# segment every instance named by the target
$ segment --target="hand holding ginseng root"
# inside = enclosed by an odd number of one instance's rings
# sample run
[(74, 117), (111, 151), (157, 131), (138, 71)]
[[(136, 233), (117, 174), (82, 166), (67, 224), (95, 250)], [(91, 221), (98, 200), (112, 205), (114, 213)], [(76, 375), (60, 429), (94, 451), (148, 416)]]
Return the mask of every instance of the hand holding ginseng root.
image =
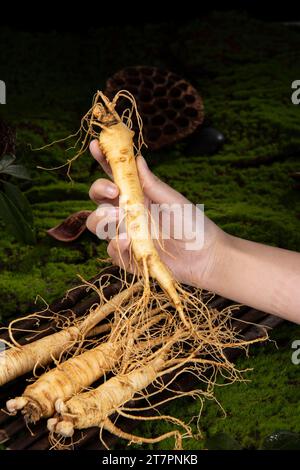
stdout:
[[(122, 237), (117, 238), (109, 248), (110, 253), (115, 261), (136, 273), (130, 283), (124, 274), (122, 291), (110, 299), (106, 298), (101, 287), (86, 285), (98, 292), (99, 304), (93, 306), (79, 318), (68, 317), (66, 324), (60, 322), (56, 333), (22, 346), (13, 337), (18, 320), (14, 320), (9, 327), (10, 348), (0, 354), (0, 383), (3, 384), (26, 373), (41, 370), (41, 366), (48, 368), (17, 397), (10, 397), (7, 403), (7, 410), (14, 415), (20, 410), (28, 423), (48, 418), (49, 439), (54, 448), (64, 448), (73, 445), (74, 431), (97, 426), (102, 440), (102, 431), (106, 430), (130, 442), (155, 443), (172, 436), (175, 440), (175, 447), (182, 448), (182, 437), (190, 437), (193, 433), (188, 425), (175, 417), (157, 413), (157, 405), (184, 395), (189, 395), (200, 400), (213, 398), (214, 385), (220, 372), (227, 385), (244, 377), (225, 356), (228, 348), (247, 348), (251, 342), (266, 340), (266, 336), (252, 341), (243, 341), (231, 326), (231, 312), (230, 307), (220, 312), (208, 307), (200, 289), (183, 287), (180, 282), (210, 289), (220, 283), (228, 286), (228, 279), (217, 278), (216, 266), (224, 264), (221, 250), (229, 246), (228, 237), (209, 220), (205, 218), (205, 241), (198, 254), (191, 251), (188, 262), (180, 240), (166, 240), (164, 245), (149, 236), (148, 208), (151, 201), (161, 203), (175, 200), (180, 204), (187, 203), (184, 198), (153, 177), (139, 156), (140, 145), (134, 146), (131, 116), (135, 111), (140, 128), (141, 124), (133, 96), (123, 90), (110, 102), (100, 91), (96, 94), (92, 107), (83, 118), (79, 136), (82, 147), (73, 159), (67, 162), (68, 167), (88, 146), (91, 139), (98, 139), (101, 152), (98, 157), (112, 175), (115, 184), (98, 181), (90, 193), (99, 203), (106, 198), (123, 209), (128, 245), (122, 247)], [(119, 415), (140, 420), (166, 420), (176, 428), (162, 435), (148, 438), (127, 433), (119, 428), (115, 418)], [(164, 389), (170, 391), (179, 375), (185, 372), (197, 376), (202, 386), (188, 392), (174, 392), (174, 396), (163, 396)], [(130, 105), (129, 113), (118, 114), (115, 109), (119, 97), (127, 98)], [(108, 184), (116, 191), (109, 197), (102, 188)], [(88, 224), (92, 228), (95, 221), (92, 216)], [(186, 264), (195, 265), (195, 269), (185, 268)], [(219, 270), (223, 277), (226, 270)], [(153, 397), (159, 398), (152, 404)]]
[[(199, 249), (186, 250), (187, 240), (170, 238), (155, 244), (161, 260), (169, 267), (176, 280), (182, 283), (209, 290), (225, 297), (298, 323), (300, 323), (299, 307), (300, 303), (300, 254), (290, 251), (253, 242), (229, 235), (222, 230), (212, 221), (204, 215), (204, 224), (200, 228), (203, 232), (203, 246)], [(186, 198), (155, 176), (150, 170), (144, 158), (139, 155), (136, 159), (139, 177), (144, 194), (145, 203), (148, 208), (151, 203), (159, 204), (178, 205), (191, 204)], [(99, 210), (94, 211), (88, 218), (87, 225), (92, 232), (96, 233), (98, 224), (104, 225), (118, 220), (119, 190), (118, 186), (108, 179), (101, 178), (95, 181), (90, 189), (90, 197), (95, 203), (109, 205), (102, 214)], [(108, 248), (108, 253), (116, 264), (124, 266), (130, 271), (135, 270), (130, 253), (130, 240), (120, 238), (109, 241)], [(112, 177), (111, 169), (99, 146), (98, 140), (93, 140), (90, 145), (90, 149), (93, 156), (100, 164), (108, 176)], [(192, 214), (196, 213), (197, 209), (193, 205)]]
[[(170, 218), (169, 237), (161, 238), (160, 227), (154, 226), (152, 233), (160, 239), (153, 242), (160, 258), (170, 269), (177, 281), (192, 286), (205, 288), (210, 276), (210, 271), (215, 263), (215, 255), (222, 244), (222, 238), (227, 235), (208, 218), (202, 215), (200, 230), (204, 230), (201, 240), (201, 248), (193, 249), (193, 238), (195, 238), (195, 224), (191, 223), (190, 218), (200, 210), (183, 196), (158, 178), (151, 172), (144, 158), (140, 154), (136, 158), (138, 175), (143, 193), (145, 206), (149, 212), (151, 205), (156, 205), (162, 214), (166, 212), (168, 208), (176, 214), (175, 208), (179, 208), (178, 214), (183, 217), (178, 222), (183, 238), (175, 237), (174, 218)], [(110, 180), (102, 178), (95, 181), (90, 189), (90, 197), (100, 207), (87, 218), (87, 226), (93, 233), (97, 234), (97, 227), (101, 228), (110, 223), (117, 226), (122, 215), (119, 210), (119, 187)], [(136, 267), (130, 252), (130, 239), (121, 235), (109, 241), (107, 250), (114, 263), (119, 265), (132, 272)], [(90, 145), (91, 153), (100, 164), (105, 172), (112, 178), (111, 169), (105, 157), (101, 151), (97, 140), (93, 140)], [(155, 221), (151, 220), (153, 226)]]

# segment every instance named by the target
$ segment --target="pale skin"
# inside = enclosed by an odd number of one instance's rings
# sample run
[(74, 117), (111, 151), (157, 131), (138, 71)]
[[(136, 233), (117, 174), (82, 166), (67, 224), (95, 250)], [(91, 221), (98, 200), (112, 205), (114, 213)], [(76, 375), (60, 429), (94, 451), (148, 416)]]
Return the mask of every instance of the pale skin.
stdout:
[[(174, 239), (164, 240), (163, 248), (157, 245), (158, 252), (163, 262), (169, 267), (177, 281), (212, 291), (220, 295), (235, 301), (278, 316), (296, 323), (300, 323), (300, 253), (269, 246), (232, 236), (226, 233), (205, 216), (204, 229), (204, 244), (202, 248), (196, 251), (185, 250), (185, 241)], [(144, 159), (138, 155), (137, 166), (139, 175), (145, 198), (145, 204), (153, 203), (160, 204), (186, 204), (190, 202), (182, 195), (156, 177), (149, 169)], [(102, 178), (95, 181), (90, 189), (90, 197), (97, 204), (108, 204), (113, 207), (108, 208), (103, 214), (92, 212), (87, 221), (87, 227), (95, 234), (98, 223), (104, 224), (118, 218), (117, 212), (119, 192), (118, 188), (111, 180)], [(130, 271), (134, 270), (130, 254), (130, 240), (126, 239), (109, 240), (107, 251), (114, 263), (120, 265)], [(90, 149), (93, 156), (100, 164), (109, 177), (112, 177), (110, 168), (99, 148), (98, 140), (91, 141)]]

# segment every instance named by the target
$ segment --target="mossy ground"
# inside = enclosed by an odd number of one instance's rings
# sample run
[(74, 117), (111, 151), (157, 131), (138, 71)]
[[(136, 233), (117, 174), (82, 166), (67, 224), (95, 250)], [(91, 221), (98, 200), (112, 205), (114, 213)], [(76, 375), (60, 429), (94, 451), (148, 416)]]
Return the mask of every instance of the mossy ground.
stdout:
[[(37, 170), (36, 165), (54, 166), (66, 160), (64, 145), (33, 152), (28, 145), (38, 147), (65, 136), (77, 129), (81, 117), (89, 106), (93, 93), (103, 85), (110, 74), (125, 66), (139, 64), (162, 65), (172, 69), (189, 79), (198, 88), (204, 99), (207, 121), (224, 133), (226, 142), (222, 150), (213, 156), (186, 156), (184, 143), (146, 156), (153, 171), (195, 203), (204, 203), (208, 216), (230, 233), (257, 241), (295, 250), (300, 250), (299, 193), (294, 189), (289, 173), (298, 170), (300, 106), (291, 105), (291, 81), (300, 78), (300, 30), (281, 25), (264, 24), (243, 15), (215, 13), (205, 21), (135, 26), (113, 27), (91, 30), (82, 34), (54, 32), (34, 33), (1, 29), (0, 34), (2, 76), (7, 86), (7, 105), (1, 107), (1, 115), (17, 127), (17, 158), (31, 170), (33, 182), (20, 184), (33, 206), (38, 243), (31, 247), (19, 245), (3, 231), (0, 242), (0, 296), (2, 321), (32, 311), (35, 297), (39, 294), (48, 302), (63, 294), (78, 273), (86, 277), (92, 276), (101, 267), (97, 259), (106, 256), (105, 244), (88, 234), (68, 246), (48, 238), (46, 231), (73, 212), (94, 207), (88, 198), (88, 189), (93, 180), (101, 176), (101, 171), (90, 172), (91, 160), (89, 155), (83, 156), (73, 168), (74, 185), (66, 181), (63, 173)], [(221, 430), (231, 434), (245, 447), (258, 448), (264, 436), (279, 428), (300, 431), (299, 416), (299, 368), (291, 363), (291, 342), (300, 337), (300, 328), (285, 324), (275, 335), (278, 339), (279, 350), (271, 343), (263, 347), (252, 348), (250, 358), (241, 358), (238, 363), (241, 368), (255, 368), (247, 376), (251, 382), (217, 389), (216, 395), (228, 414), (224, 420), (216, 404), (210, 402), (204, 407), (201, 425), (206, 436)], [(186, 418), (197, 414), (197, 402), (186, 400), (172, 405), (172, 413)], [(138, 430), (145, 435), (167, 429), (164, 425), (144, 424)], [(203, 440), (185, 442), (187, 448), (202, 447)], [(264, 164), (256, 164), (259, 158)]]

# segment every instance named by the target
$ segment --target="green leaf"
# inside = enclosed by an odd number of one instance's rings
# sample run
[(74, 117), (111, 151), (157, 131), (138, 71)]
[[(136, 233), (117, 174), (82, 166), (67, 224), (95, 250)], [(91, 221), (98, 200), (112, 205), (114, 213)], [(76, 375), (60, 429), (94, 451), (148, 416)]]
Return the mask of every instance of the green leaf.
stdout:
[(206, 440), (205, 445), (205, 447), (209, 450), (242, 450), (242, 448), (238, 442), (231, 436), (228, 434), (222, 432), (218, 433), (217, 433)]
[(10, 165), (15, 161), (16, 157), (14, 155), (8, 154), (6, 155), (4, 155), (0, 160), (0, 173), (4, 169)]
[(20, 190), (18, 187), (8, 182), (4, 182), (3, 187), (4, 191), (6, 195), (10, 200), (19, 210), (23, 216), (24, 218), (30, 226), (33, 226), (33, 216), (31, 207), (26, 197)]
[(0, 216), (3, 220), (6, 226), (10, 232), (19, 242), (27, 244), (35, 244), (35, 235), (33, 230), (26, 221), (23, 216), (19, 210), (9, 198), (4, 193), (0, 193)]
[(300, 450), (300, 434), (298, 433), (288, 431), (284, 430), (280, 430), (273, 433), (265, 438), (262, 447), (263, 450)]
[(6, 154), (5, 156), (4, 154), (0, 160), (0, 168), (1, 170), (6, 167), (10, 165), (16, 160), (16, 156), (11, 154)]
[(2, 173), (8, 174), (15, 177), (22, 179), (30, 179), (30, 176), (28, 170), (22, 165), (8, 165), (4, 170), (3, 168)]

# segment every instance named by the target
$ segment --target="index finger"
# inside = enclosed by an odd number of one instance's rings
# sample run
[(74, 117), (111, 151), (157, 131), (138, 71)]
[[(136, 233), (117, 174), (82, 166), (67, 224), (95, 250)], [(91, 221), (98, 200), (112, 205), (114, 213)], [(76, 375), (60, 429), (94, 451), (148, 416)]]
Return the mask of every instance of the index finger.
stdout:
[(110, 166), (107, 161), (105, 157), (100, 149), (98, 140), (96, 139), (95, 139), (91, 141), (89, 148), (92, 155), (99, 163), (107, 175), (113, 178), (113, 177)]

